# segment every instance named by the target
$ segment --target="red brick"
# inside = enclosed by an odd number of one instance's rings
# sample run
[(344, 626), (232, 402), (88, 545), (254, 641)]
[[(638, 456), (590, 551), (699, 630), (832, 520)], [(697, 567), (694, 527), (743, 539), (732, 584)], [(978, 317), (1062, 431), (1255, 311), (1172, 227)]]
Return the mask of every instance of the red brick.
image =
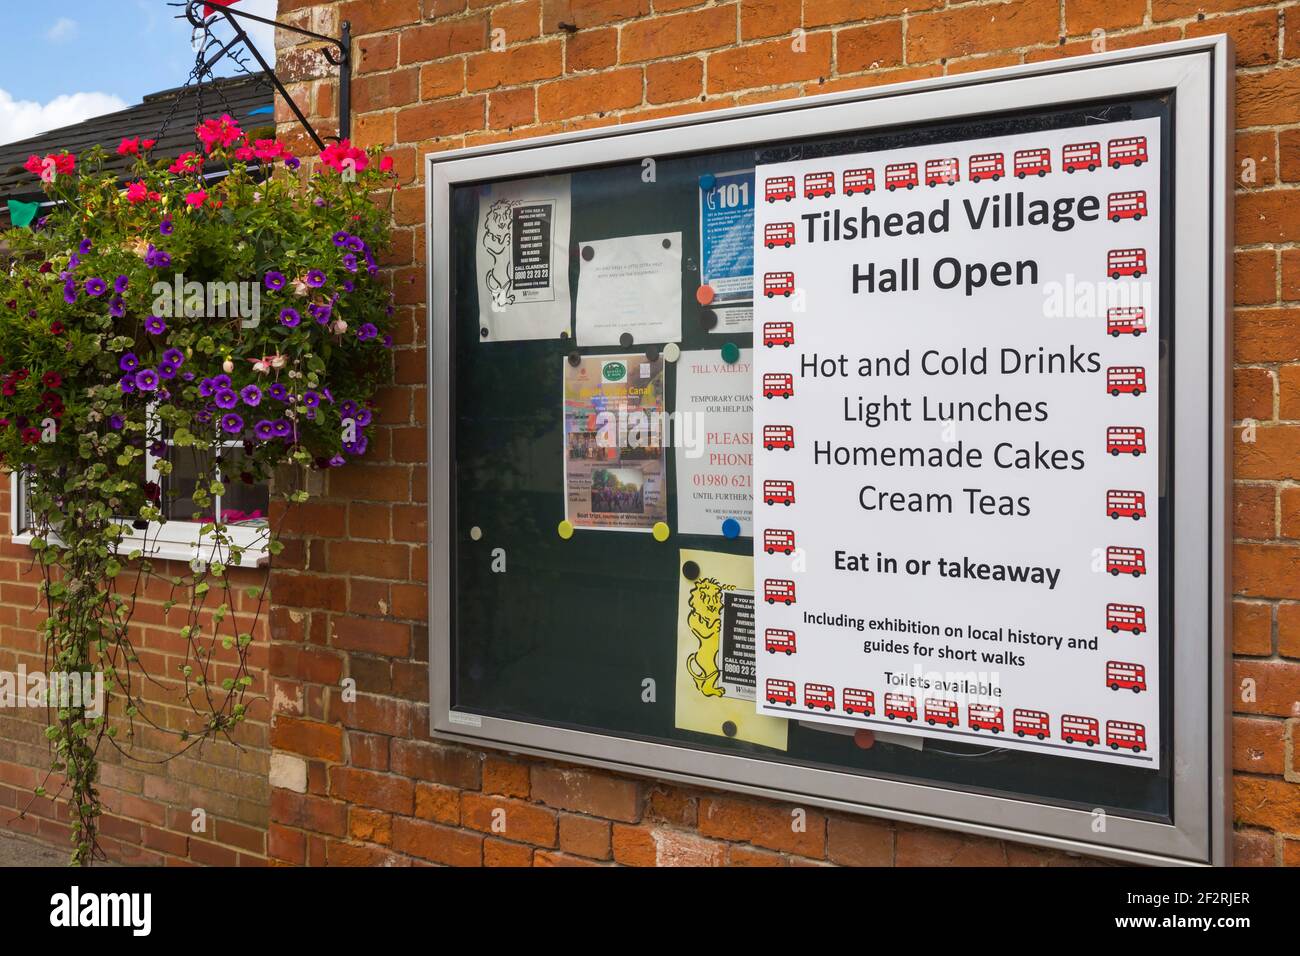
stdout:
[(1014, 0), (1006, 3), (981, 3), (908, 18), (907, 60), (911, 63), (922, 63), (930, 60), (962, 56), (980, 52), (1057, 41), (1059, 6), (1040, 0)]
[(1300, 787), (1275, 778), (1236, 775), (1233, 780), (1233, 815), (1239, 825), (1253, 826), (1291, 834), (1300, 832)]
[(696, 58), (649, 64), (646, 68), (646, 101), (655, 104), (666, 103), (696, 98), (701, 94), (703, 81), (703, 61)]
[(791, 33), (802, 25), (802, 19), (800, 5), (786, 0), (740, 0), (740, 24), (742, 41), (772, 37)]
[[(1300, 664), (1280, 661), (1238, 660), (1234, 662), (1233, 695), (1231, 705), (1234, 711), (1242, 713), (1292, 717), (1300, 716)], [(1243, 699), (1249, 694), (1252, 699)]]
[(1233, 632), (1234, 652), (1241, 655), (1268, 656), (1273, 653), (1272, 628), (1272, 604), (1250, 602), (1233, 602)]
[(582, 31), (567, 36), (565, 40), (565, 68), (568, 73), (600, 69), (611, 66), (617, 62), (618, 50), (618, 31), (612, 28), (597, 30)]
[(1300, 658), (1300, 604), (1285, 604), (1278, 604), (1277, 616), (1278, 652), (1285, 657), (1294, 658)]
[(1237, 482), (1234, 487), (1233, 501), (1234, 515), (1234, 533), (1238, 538), (1269, 539), (1276, 536), (1276, 495), (1274, 486), (1270, 484), (1252, 484)]
[(1143, 24), (1148, 0), (1064, 0), (1064, 12), (1067, 35), (1090, 35), (1094, 29), (1114, 29), (1137, 26)]
[(629, 24), (621, 30), (620, 60), (625, 63), (665, 58), (734, 44), (737, 36), (737, 8), (732, 4), (685, 13), (654, 17)]
[(398, 657), (408, 656), (410, 652), (410, 626), (402, 623), (344, 616), (338, 616), (332, 619), (332, 645), (339, 648)]
[(488, 838), (483, 842), (483, 865), (489, 867), (528, 867), (532, 865), (534, 848), (521, 844)]
[(800, 38), (805, 45), (802, 50), (795, 50), (788, 39), (748, 45), (711, 54), (708, 59), (708, 93), (716, 94), (816, 79), (829, 76), (831, 68), (831, 34), (815, 33)]
[(416, 785), (414, 815), (419, 818), (455, 826), (461, 822), (460, 791), (450, 787), (421, 782)]
[(902, 20), (895, 20), (840, 30), (836, 36), (836, 70), (842, 74), (885, 68), (902, 64), (903, 44)]
[(776, 804), (752, 802), (738, 799), (710, 797), (701, 801), (699, 815), (699, 830), (702, 835), (733, 841), (751, 843), (757, 846), (818, 859), (825, 857), (826, 837), (826, 819), (821, 813), (805, 808), (797, 808)]
[(1275, 251), (1268, 249), (1255, 249), (1236, 252), (1234, 258), (1234, 302), (1238, 305), (1254, 305), (1277, 302), (1277, 257)]
[(482, 767), (482, 791), (488, 793), (520, 798), (528, 798), (530, 788), (530, 771), (528, 765), (505, 759), (489, 754), (484, 759)]
[(384, 810), (396, 814), (412, 814), (414, 806), (414, 784), (411, 780), (398, 776), (345, 767), (334, 767), (330, 773), (330, 795), (353, 804)]
[(1279, 54), (1278, 49), (1280, 10), (1271, 9), (1263, 11), (1230, 16), (1216, 16), (1190, 22), (1185, 26), (1185, 36), (1189, 38), (1225, 33), (1233, 38), (1237, 67), (1256, 66), (1277, 62)]
[(343, 760), (343, 734), (342, 727), (280, 715), (272, 722), (271, 741), (275, 749), (337, 763)]
[(557, 817), (556, 812), (522, 801), (474, 793), (464, 793), (461, 799), (461, 822), (463, 826), (514, 841), (545, 847), (555, 847), (557, 838)]
[(889, 866), (893, 864), (894, 844), (894, 832), (892, 826), (874, 821), (842, 818), (833, 816), (827, 819), (827, 858), (837, 864), (851, 866)]
[(472, 92), (500, 87), (517, 86), (560, 76), (563, 71), (564, 59), (563, 42), (557, 39), (507, 48), (499, 52), (489, 51), (473, 55), (467, 60), (466, 71), (467, 88)]
[(449, 866), (481, 866), (483, 861), (483, 835), (406, 818), (397, 817), (393, 822), (393, 849)]
[(532, 781), (531, 798), (553, 807), (617, 821), (632, 822), (640, 818), (639, 790), (637, 783), (587, 771), (553, 766), (535, 765), (531, 769)]
[(1233, 768), (1240, 772), (1281, 776), (1285, 768), (1285, 738), (1283, 721), (1234, 717), (1232, 722)]
[(903, 826), (896, 834), (896, 866), (986, 867), (1007, 865), (1005, 845), (1000, 841), (935, 830)]
[[(650, 0), (543, 0), (543, 30), (548, 33), (557, 31), (562, 23), (577, 27), (581, 30), (644, 16), (650, 13)], [(662, 3), (656, 3), (656, 10), (664, 8)]]
[(538, 119), (543, 122), (569, 118), (576, 116), (613, 111), (638, 105), (642, 102), (644, 84), (641, 68), (626, 68), (614, 71), (568, 78), (541, 85), (537, 89)]
[(611, 825), (609, 821), (564, 813), (559, 816), (559, 848), (565, 852), (595, 859), (604, 860), (611, 858)]

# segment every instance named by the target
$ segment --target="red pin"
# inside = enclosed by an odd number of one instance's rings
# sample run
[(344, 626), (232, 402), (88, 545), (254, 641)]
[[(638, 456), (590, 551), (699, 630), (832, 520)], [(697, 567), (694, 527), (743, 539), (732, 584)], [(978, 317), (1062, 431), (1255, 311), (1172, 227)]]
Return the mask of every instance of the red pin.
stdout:
[(696, 298), (698, 303), (703, 306), (707, 306), (714, 300), (715, 292), (713, 288), (708, 284), (698, 286), (696, 293)]

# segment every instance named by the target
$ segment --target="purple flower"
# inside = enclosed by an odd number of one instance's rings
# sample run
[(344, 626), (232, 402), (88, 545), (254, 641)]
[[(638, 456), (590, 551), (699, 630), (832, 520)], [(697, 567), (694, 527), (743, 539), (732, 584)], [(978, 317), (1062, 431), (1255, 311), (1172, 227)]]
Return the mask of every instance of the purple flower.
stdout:
[(286, 401), (288, 397), (288, 393), (286, 387), (282, 384), (277, 382), (271, 385), (268, 390), (271, 397), (276, 400), (282, 402)]
[(125, 304), (121, 296), (116, 296), (110, 301), (109, 314), (115, 318), (122, 318), (125, 314)]
[(87, 294), (93, 297), (97, 297), (105, 292), (107, 288), (107, 283), (101, 278), (97, 277), (93, 277), (85, 281), (84, 288)]
[(337, 247), (343, 247), (351, 237), (346, 231), (340, 230), (333, 234), (332, 239), (333, 244)]
[(135, 385), (142, 391), (153, 391), (157, 389), (159, 382), (159, 375), (154, 369), (146, 368), (137, 372), (135, 376)]
[(281, 273), (277, 271), (268, 271), (264, 277), (265, 287), (272, 291), (278, 291), (284, 288), (286, 281), (285, 276)]
[(254, 384), (249, 384), (240, 391), (240, 396), (244, 403), (251, 407), (255, 407), (260, 404), (262, 393), (260, 388)]
[(392, 349), (393, 345), (393, 339), (391, 335), (387, 334), (383, 336), (382, 344), (384, 348)]
[(152, 335), (159, 335), (166, 331), (167, 325), (164, 319), (155, 315), (151, 315), (145, 320), (144, 327), (147, 332)]
[(368, 439), (364, 436), (360, 436), (356, 441), (343, 443), (343, 447), (348, 453), (359, 456), (364, 454), (368, 444)]
[(291, 170), (297, 170), (301, 164), (300, 160), (294, 156), (290, 156), (285, 159), (285, 166)]
[(222, 373), (216, 376), (212, 380), (214, 384), (217, 388), (232, 388), (230, 375)]
[(355, 401), (347, 400), (340, 405), (339, 409), (341, 417), (346, 418), (353, 418), (358, 407)]
[(341, 455), (336, 454), (330, 458), (328, 463), (329, 467), (339, 467), (345, 464), (346, 462), (345, 458)]
[(285, 419), (281, 418), (273, 421), (273, 430), (276, 437), (286, 437), (290, 435), (292, 431), (290, 423)]
[(228, 388), (219, 388), (213, 397), (213, 401), (216, 406), (222, 409), (227, 410), (235, 408), (238, 404), (238, 397), (235, 392)]
[(76, 283), (70, 278), (65, 282), (63, 295), (64, 301), (69, 304), (75, 304), (77, 297)]
[(125, 394), (130, 394), (136, 391), (136, 386), (134, 382), (132, 374), (129, 373), (122, 376), (119, 382), (121, 391)]
[(357, 236), (350, 236), (346, 242), (346, 246), (350, 251), (359, 252), (366, 248), (366, 244)]
[(318, 288), (324, 285), (326, 280), (326, 276), (321, 270), (313, 269), (308, 272), (306, 278), (306, 284), (311, 287)]
[(195, 376), (194, 372), (189, 371), (185, 371), (187, 372), (182, 373), (182, 377), (185, 381), (190, 382), (194, 381)]
[(200, 397), (209, 398), (216, 392), (216, 385), (212, 378), (205, 378), (200, 382), (199, 389)]
[(274, 436), (274, 427), (271, 421), (267, 420), (259, 420), (254, 427), (254, 434), (257, 439), (264, 441), (271, 440)]
[(84, 238), (79, 245), (78, 250), (81, 255), (88, 253), (92, 247), (92, 241), (88, 238)]
[(76, 254), (72, 254), (69, 259), (68, 270), (71, 271), (76, 269), (79, 265), (81, 260), (80, 255)]
[(171, 365), (178, 367), (184, 364), (185, 358), (184, 353), (180, 350), (176, 348), (169, 348), (163, 354), (163, 361)]
[(324, 198), (317, 196), (319, 197), (314, 198), (313, 203), (317, 208), (324, 207), (326, 204)]
[(120, 430), (124, 427), (125, 421), (124, 417), (119, 414), (114, 414), (109, 417), (109, 425), (114, 430)]
[(315, 319), (318, 324), (325, 325), (330, 321), (332, 310), (330, 304), (323, 303), (310, 305), (308, 309), (310, 315)]
[(168, 236), (172, 234), (174, 227), (171, 219), (165, 218), (160, 222), (159, 229), (160, 234), (164, 236)]
[(119, 294), (125, 292), (129, 284), (129, 277), (124, 274), (119, 274), (114, 281), (114, 291)]
[(221, 428), (227, 433), (232, 434), (236, 434), (242, 431), (244, 426), (243, 419), (237, 414), (233, 413), (229, 413), (221, 417)]
[(364, 428), (370, 424), (373, 418), (371, 411), (366, 408), (359, 408), (353, 418), (357, 425)]
[(350, 279), (344, 279), (342, 284), (346, 292), (350, 293), (355, 290), (355, 283)]
[(119, 368), (125, 372), (134, 372), (141, 366), (138, 358), (134, 353), (128, 352), (121, 356), (119, 360)]
[(376, 337), (378, 333), (377, 327), (372, 323), (366, 322), (357, 330), (357, 336), (360, 341), (368, 341)]
[(344, 267), (350, 272), (356, 273), (358, 266), (358, 261), (355, 254), (349, 252), (343, 255), (342, 260)]
[(300, 314), (294, 309), (290, 307), (285, 307), (281, 312), (279, 317), (282, 325), (291, 328), (298, 326), (301, 320)]
[(171, 258), (168, 253), (160, 249), (156, 248), (153, 244), (149, 244), (144, 260), (146, 266), (151, 269), (158, 268), (165, 268), (169, 266), (171, 262)]
[(150, 454), (156, 458), (165, 458), (169, 448), (166, 442), (158, 441), (150, 446)]
[(195, 414), (196, 421), (202, 424), (209, 424), (212, 420), (212, 412), (208, 409), (202, 409)]
[(320, 402), (320, 397), (318, 393), (312, 390), (307, 390), (302, 397), (303, 404), (310, 408), (316, 408)]
[(175, 377), (177, 370), (177, 366), (171, 364), (164, 361), (159, 365), (158, 370), (159, 375), (164, 379), (171, 379)]

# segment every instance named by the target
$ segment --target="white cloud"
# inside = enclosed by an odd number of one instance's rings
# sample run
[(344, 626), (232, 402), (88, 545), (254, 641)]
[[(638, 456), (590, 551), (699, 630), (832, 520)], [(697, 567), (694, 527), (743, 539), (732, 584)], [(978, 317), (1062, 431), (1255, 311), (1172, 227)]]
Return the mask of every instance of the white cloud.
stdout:
[(75, 124), (88, 118), (125, 109), (127, 104), (116, 96), (100, 92), (82, 92), (60, 95), (45, 103), (25, 100), (16, 100), (6, 91), (0, 88), (0, 144), (10, 143), (32, 137), (49, 130)]
[(48, 40), (55, 43), (60, 43), (72, 39), (77, 33), (78, 25), (76, 21), (67, 17), (59, 17), (49, 29), (45, 35)]

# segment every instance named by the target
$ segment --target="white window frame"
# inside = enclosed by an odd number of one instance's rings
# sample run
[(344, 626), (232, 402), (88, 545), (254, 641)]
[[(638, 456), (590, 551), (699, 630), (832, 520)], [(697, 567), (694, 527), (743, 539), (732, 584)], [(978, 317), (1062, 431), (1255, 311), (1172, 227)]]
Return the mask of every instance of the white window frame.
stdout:
[[(200, 535), (203, 522), (183, 519), (170, 519), (164, 522), (151, 521), (145, 529), (135, 527), (135, 519), (120, 516), (116, 521), (125, 531), (118, 544), (118, 556), (129, 555), (138, 550), (141, 558), (190, 562), (197, 560), (206, 563), (216, 556), (216, 546), (212, 533)], [(238, 561), (233, 561), (227, 552), (222, 559), (223, 563), (245, 567), (265, 566), (269, 558), (268, 547), (270, 535), (269, 525), (255, 526), (227, 525), (225, 529), (230, 541), (221, 550), (237, 547), (242, 551)], [(30, 545), (36, 536), (29, 528), (26, 511), (26, 483), (18, 471), (10, 474), (10, 526), (14, 543)], [(157, 460), (147, 442), (145, 450), (145, 479), (162, 485), (163, 477), (157, 468)], [(222, 442), (222, 447), (242, 448), (242, 442)], [(158, 423), (150, 414), (151, 429)]]

